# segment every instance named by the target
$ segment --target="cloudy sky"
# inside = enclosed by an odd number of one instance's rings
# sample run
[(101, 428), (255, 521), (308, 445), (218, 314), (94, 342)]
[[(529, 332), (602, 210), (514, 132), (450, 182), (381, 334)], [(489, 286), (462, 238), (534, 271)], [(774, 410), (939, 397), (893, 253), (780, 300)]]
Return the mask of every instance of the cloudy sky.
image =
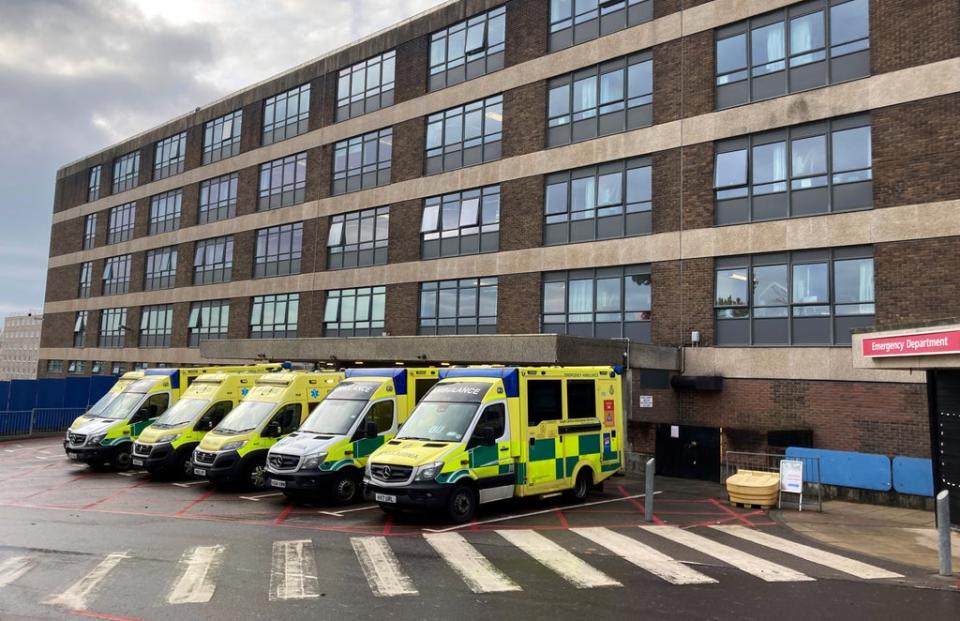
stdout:
[(274, 75), (440, 3), (438, 0), (123, 0), (0, 0), (0, 215), (0, 316), (42, 307), (56, 169), (65, 164), (248, 85)]

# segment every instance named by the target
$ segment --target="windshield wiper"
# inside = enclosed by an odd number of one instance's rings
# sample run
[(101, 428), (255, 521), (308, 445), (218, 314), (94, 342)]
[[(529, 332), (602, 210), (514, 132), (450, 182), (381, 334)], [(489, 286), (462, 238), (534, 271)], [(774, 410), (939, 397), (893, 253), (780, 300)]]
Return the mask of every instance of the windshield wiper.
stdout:
[(402, 437), (398, 437), (395, 439), (402, 440), (408, 440), (425, 441), (427, 442), (436, 441), (429, 438), (410, 436), (404, 436)]

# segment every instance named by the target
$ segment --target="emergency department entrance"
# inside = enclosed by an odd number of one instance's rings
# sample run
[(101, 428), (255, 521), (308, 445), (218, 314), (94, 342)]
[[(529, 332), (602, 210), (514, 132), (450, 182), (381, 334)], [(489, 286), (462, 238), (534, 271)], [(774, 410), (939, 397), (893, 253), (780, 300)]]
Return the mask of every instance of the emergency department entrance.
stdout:
[(947, 489), (950, 493), (950, 511), (952, 524), (960, 527), (960, 370), (930, 370), (928, 374), (928, 391), (934, 483), (936, 491)]

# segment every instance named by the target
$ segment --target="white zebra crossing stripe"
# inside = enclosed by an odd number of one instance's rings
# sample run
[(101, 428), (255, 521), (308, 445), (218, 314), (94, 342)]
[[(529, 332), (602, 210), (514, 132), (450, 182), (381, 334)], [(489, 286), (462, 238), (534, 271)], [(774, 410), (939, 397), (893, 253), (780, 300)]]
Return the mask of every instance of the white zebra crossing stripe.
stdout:
[(46, 600), (47, 604), (60, 606), (75, 610), (85, 610), (88, 601), (96, 595), (104, 578), (125, 558), (129, 558), (127, 552), (109, 554), (90, 572), (63, 592)]
[(20, 578), (30, 570), (35, 565), (35, 560), (33, 557), (21, 556), (19, 557), (13, 557), (6, 560), (0, 564), (0, 588), (4, 587)]
[(317, 568), (311, 540), (274, 541), (272, 551), (272, 564), (270, 578), (269, 601), (312, 599), (319, 598), (319, 586)]
[(417, 595), (418, 592), (410, 578), (402, 570), (398, 560), (389, 545), (385, 537), (356, 537), (351, 539), (351, 543), (371, 590), (375, 596), (388, 597), (402, 595)]
[(722, 544), (680, 528), (667, 526), (640, 526), (643, 530), (696, 550), (706, 555), (722, 561), (767, 582), (790, 582), (813, 581), (814, 579), (802, 573), (746, 553), (732, 547)]
[(223, 554), (226, 548), (220, 544), (212, 546), (198, 546), (185, 550), (179, 562), (180, 573), (167, 596), (167, 602), (171, 604), (194, 603), (206, 603), (213, 597), (216, 587), (216, 580), (222, 566)]
[(424, 538), (464, 581), (474, 593), (517, 591), (522, 590), (520, 586), (495, 567), (473, 546), (457, 533), (443, 533), (441, 534), (425, 534)]
[(902, 575), (865, 563), (823, 550), (771, 535), (767, 533), (737, 525), (725, 526), (718, 525), (711, 528), (760, 545), (803, 559), (812, 563), (821, 565), (859, 578), (869, 580), (873, 579), (902, 578)]
[(557, 544), (536, 532), (531, 530), (496, 530), (497, 533), (508, 541), (528, 554), (544, 566), (558, 574), (577, 588), (590, 588), (610, 586), (618, 587), (622, 584), (596, 569)]
[(670, 557), (636, 540), (622, 534), (600, 527), (590, 527), (588, 528), (573, 528), (572, 531), (607, 549), (627, 561), (657, 576), (670, 583), (680, 585), (717, 583), (715, 579), (692, 569)]

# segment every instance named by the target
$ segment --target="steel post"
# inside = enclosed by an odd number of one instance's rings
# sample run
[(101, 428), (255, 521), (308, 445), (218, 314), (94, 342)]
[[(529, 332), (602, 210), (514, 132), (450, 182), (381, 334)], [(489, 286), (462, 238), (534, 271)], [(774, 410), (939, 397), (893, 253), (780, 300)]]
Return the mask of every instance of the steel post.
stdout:
[(939, 574), (942, 576), (952, 576), (952, 555), (951, 551), (949, 494), (949, 490), (943, 490), (936, 497), (937, 522), (939, 545)]
[(647, 460), (645, 470), (645, 485), (644, 508), (645, 512), (644, 517), (645, 522), (652, 522), (654, 510), (654, 489), (655, 459), (651, 458)]

